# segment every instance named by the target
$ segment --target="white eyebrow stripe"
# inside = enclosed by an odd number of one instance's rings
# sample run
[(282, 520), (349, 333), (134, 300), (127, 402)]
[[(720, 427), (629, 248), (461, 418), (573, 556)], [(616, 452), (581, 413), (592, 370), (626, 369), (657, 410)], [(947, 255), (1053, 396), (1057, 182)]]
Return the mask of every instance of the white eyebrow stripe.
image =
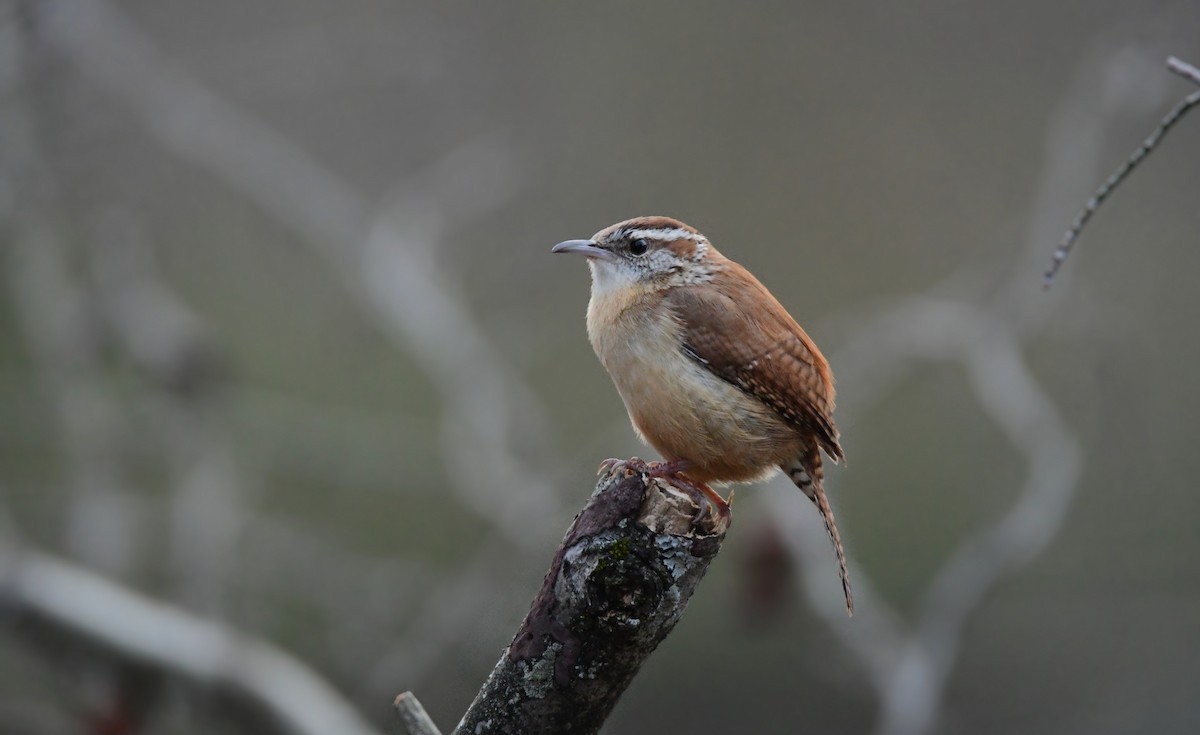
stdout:
[(630, 231), (624, 236), (630, 239), (642, 238), (669, 242), (682, 239), (687, 239), (699, 242), (705, 241), (704, 236), (681, 228), (655, 228), (653, 229), (639, 229)]

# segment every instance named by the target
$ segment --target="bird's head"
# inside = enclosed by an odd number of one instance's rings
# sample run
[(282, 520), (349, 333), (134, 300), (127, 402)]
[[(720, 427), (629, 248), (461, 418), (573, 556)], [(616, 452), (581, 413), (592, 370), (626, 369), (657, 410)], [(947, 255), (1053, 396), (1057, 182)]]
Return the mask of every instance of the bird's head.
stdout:
[(649, 216), (630, 219), (602, 229), (589, 239), (564, 241), (553, 247), (552, 252), (570, 252), (584, 255), (588, 260), (593, 279), (593, 289), (598, 292), (628, 288), (656, 290), (707, 282), (719, 268), (720, 256), (704, 235), (679, 220), (662, 216)]

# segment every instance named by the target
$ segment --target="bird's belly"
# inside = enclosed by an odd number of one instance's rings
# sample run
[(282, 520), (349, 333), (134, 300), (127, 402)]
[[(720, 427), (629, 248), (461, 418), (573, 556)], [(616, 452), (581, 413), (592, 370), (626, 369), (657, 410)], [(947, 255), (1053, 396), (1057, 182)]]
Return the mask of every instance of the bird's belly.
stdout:
[(740, 482), (760, 479), (781, 463), (792, 460), (800, 451), (799, 437), (772, 409), (712, 373), (684, 353), (678, 334), (670, 334), (670, 323), (651, 330), (645, 325), (620, 339), (597, 345), (597, 351), (621, 395), (632, 422), (640, 436), (669, 460), (686, 460), (691, 467), (686, 474), (700, 482)]

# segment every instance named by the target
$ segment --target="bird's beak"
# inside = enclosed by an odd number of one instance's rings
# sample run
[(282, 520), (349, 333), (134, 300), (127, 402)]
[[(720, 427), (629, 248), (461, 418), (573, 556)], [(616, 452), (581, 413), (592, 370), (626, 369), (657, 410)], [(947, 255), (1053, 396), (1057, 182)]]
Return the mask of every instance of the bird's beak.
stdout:
[(559, 243), (552, 248), (552, 253), (577, 253), (589, 258), (611, 260), (615, 258), (612, 252), (596, 245), (595, 241), (578, 239), (579, 240), (570, 240)]

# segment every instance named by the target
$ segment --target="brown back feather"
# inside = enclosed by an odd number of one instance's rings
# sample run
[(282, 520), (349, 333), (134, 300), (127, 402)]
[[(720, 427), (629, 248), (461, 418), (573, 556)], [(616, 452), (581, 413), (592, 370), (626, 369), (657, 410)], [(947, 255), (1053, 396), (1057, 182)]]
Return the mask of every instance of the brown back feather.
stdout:
[[(762, 284), (742, 266), (717, 255), (722, 261), (718, 276), (704, 285), (673, 288), (665, 297), (666, 304), (690, 317), (682, 321), (684, 348), (692, 358), (704, 364), (718, 376), (767, 404), (787, 422), (799, 430), (813, 434), (835, 463), (844, 459), (837, 429), (832, 417), (835, 395), (832, 374), (827, 362), (811, 339)], [(770, 304), (768, 308), (753, 308), (750, 304)]]

